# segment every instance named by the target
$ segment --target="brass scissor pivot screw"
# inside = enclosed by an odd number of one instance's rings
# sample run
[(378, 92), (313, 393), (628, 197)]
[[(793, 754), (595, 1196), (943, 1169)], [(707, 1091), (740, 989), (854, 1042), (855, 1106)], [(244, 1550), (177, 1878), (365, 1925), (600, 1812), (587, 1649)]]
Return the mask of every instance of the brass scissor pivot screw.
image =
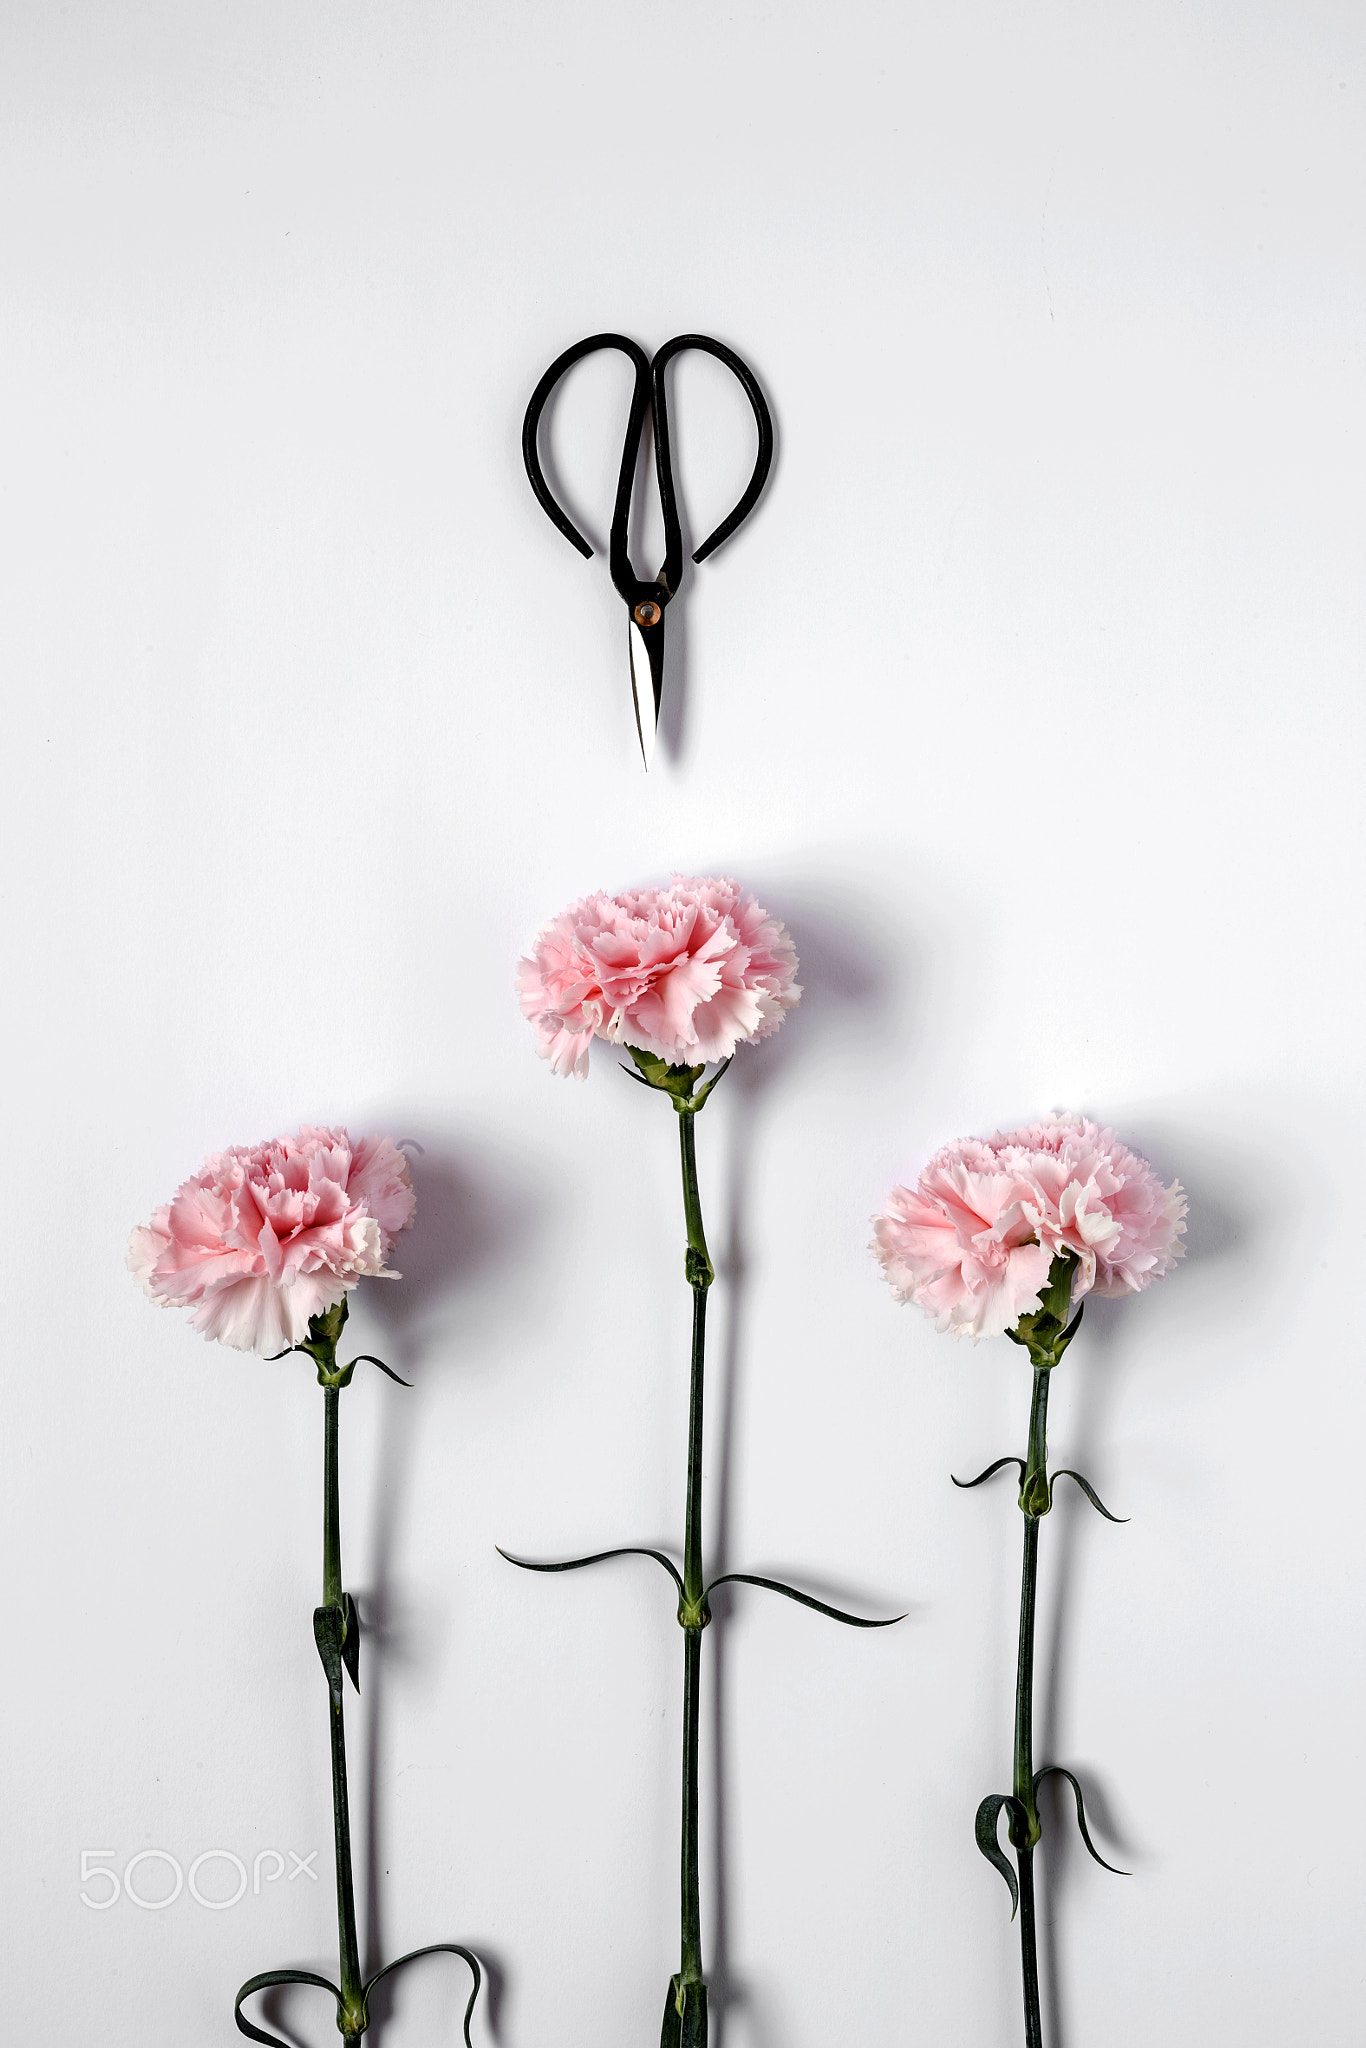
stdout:
[(658, 623), (662, 616), (662, 608), (650, 600), (637, 605), (634, 610), (634, 617), (640, 625), (648, 627)]

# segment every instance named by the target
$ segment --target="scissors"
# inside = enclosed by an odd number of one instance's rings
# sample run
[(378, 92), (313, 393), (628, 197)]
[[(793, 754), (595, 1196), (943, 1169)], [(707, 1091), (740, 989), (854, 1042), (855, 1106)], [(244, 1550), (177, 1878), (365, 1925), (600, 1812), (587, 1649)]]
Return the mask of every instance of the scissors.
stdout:
[[(627, 608), (631, 680), (638, 735), (645, 767), (651, 764), (663, 689), (665, 609), (680, 586), (683, 568), (683, 546), (671, 467), (665, 377), (668, 362), (686, 350), (699, 350), (714, 356), (736, 376), (754, 412), (760, 439), (751, 479), (737, 504), (692, 555), (699, 564), (726, 541), (754, 508), (766, 481), (774, 453), (770, 410), (755, 376), (741, 358), (721, 342), (699, 334), (683, 334), (665, 343), (650, 360), (640, 346), (624, 335), (609, 332), (592, 335), (566, 350), (550, 365), (533, 392), (523, 421), (522, 450), (529, 481), (540, 505), (558, 529), (588, 559), (594, 550), (556, 501), (545, 480), (536, 444), (542, 410), (556, 384), (571, 367), (590, 354), (610, 347), (626, 354), (634, 366), (635, 380), (609, 537), (609, 565), (612, 582)], [(628, 518), (647, 408), (652, 418), (656, 474), (665, 532), (665, 559), (654, 581), (643, 581), (634, 575), (629, 554)]]

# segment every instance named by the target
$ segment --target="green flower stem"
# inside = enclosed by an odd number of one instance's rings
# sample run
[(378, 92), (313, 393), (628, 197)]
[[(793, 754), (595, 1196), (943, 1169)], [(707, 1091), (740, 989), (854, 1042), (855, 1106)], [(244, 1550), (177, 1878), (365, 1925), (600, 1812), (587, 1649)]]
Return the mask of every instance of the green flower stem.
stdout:
[(1042, 2048), (1041, 2010), (1039, 1997), (1034, 1882), (1032, 1865), (1033, 1849), (1017, 1850), (1022, 1970), (1024, 1993), (1026, 2048)]
[[(359, 2042), (368, 2024), (359, 1958), (351, 1851), (343, 1700), (340, 1672), (336, 1684), (329, 1683), (329, 1727), (331, 1752), (342, 2010), (338, 2021), (345, 2043)], [(338, 1454), (339, 1384), (328, 1384), (324, 1378), (325, 1423), (324, 1464), (323, 1607), (336, 1609), (345, 1623), (349, 1618), (342, 1586), (341, 1563)], [(335, 1371), (335, 1353), (329, 1363)]]
[[(682, 1576), (663, 1553), (631, 1546), (586, 1557), (545, 1564), (512, 1557), (510, 1561), (531, 1570), (556, 1572), (588, 1566), (605, 1557), (635, 1554), (653, 1557), (670, 1575), (678, 1591), (677, 1619), (684, 1632), (684, 1670), (681, 1855), (681, 1962), (666, 1992), (660, 2048), (706, 2048), (708, 2033), (707, 1987), (703, 1977), (698, 1844), (698, 1764), (700, 1701), (701, 1636), (711, 1617), (703, 1569), (702, 1484), (706, 1302), (714, 1276), (702, 1222), (695, 1153), (695, 1119), (731, 1063), (723, 1060), (709, 1080), (704, 1081), (705, 1065), (673, 1066), (658, 1055), (627, 1045), (630, 1063), (622, 1069), (641, 1085), (668, 1094), (678, 1117), (686, 1237), (684, 1273), (693, 1294), (693, 1312), (687, 1486)], [(727, 1573), (712, 1584), (743, 1583), (766, 1588), (853, 1627), (883, 1627), (900, 1618), (868, 1619), (844, 1612), (778, 1581), (747, 1573)]]
[(684, 1545), (684, 1590), (679, 1615), (684, 1634), (681, 1890), (681, 1961), (675, 2004), (681, 2019), (690, 1989), (705, 1999), (702, 1959), (698, 1833), (698, 1754), (700, 1703), (701, 1635), (707, 1621), (702, 1555), (702, 1455), (704, 1404), (705, 1335), (707, 1292), (714, 1276), (703, 1230), (695, 1155), (694, 1110), (678, 1108), (686, 1238), (685, 1273), (693, 1292), (693, 1314), (687, 1482)]
[(366, 1986), (359, 1963), (351, 1851), (343, 1702), (344, 1676), (359, 1685), (359, 1624), (354, 1601), (342, 1586), (338, 1443), (340, 1390), (350, 1383), (357, 1363), (368, 1361), (404, 1386), (408, 1385), (381, 1360), (365, 1353), (339, 1367), (336, 1354), (348, 1308), (346, 1297), (310, 1321), (307, 1336), (276, 1356), (301, 1351), (313, 1359), (324, 1394), (323, 1600), (313, 1615), (315, 1641), (328, 1683), (340, 1961), (340, 1986), (308, 1970), (269, 1971), (252, 1977), (239, 1990), (233, 2009), (238, 2033), (269, 2048), (288, 2048), (281, 2036), (260, 2029), (242, 2010), (245, 2002), (259, 1993), (286, 1985), (309, 1986), (329, 1992), (337, 2003), (337, 2029), (348, 2048), (360, 2042), (368, 2027), (367, 1995), (377, 1983), (418, 1960), (437, 1953), (458, 1955), (468, 1966), (473, 1980), (462, 2023), (465, 2048), (471, 2048), (470, 2021), (483, 1977), (476, 1955), (459, 1943), (436, 1943), (414, 1951), (379, 1969)]
[(684, 1592), (690, 1607), (700, 1604), (703, 1592), (701, 1488), (702, 1482), (701, 1457), (703, 1420), (706, 1306), (708, 1290), (714, 1277), (703, 1229), (697, 1178), (693, 1111), (679, 1112), (684, 1205), (687, 1234), (685, 1273), (693, 1292), (693, 1313), (688, 1464), (684, 1549)]
[(1020, 1491), (1020, 1505), (1025, 1520), (1016, 1693), (1013, 1793), (1024, 1822), (1012, 1815), (1011, 1838), (1017, 1859), (1026, 2048), (1042, 2048), (1032, 1855), (1041, 1834), (1035, 1791), (1032, 1746), (1033, 1681), (1039, 1517), (1048, 1510), (1046, 1422), (1050, 1368), (1035, 1365), (1027, 1458)]
[(325, 1384), (324, 1497), (323, 1532), (323, 1605), (343, 1607), (340, 1543), (339, 1476), (338, 1443), (340, 1386)]
[(1017, 1674), (1013, 1792), (1029, 1819), (1030, 1848), (1040, 1838), (1033, 1789), (1032, 1737), (1032, 1702), (1039, 1516), (1048, 1510), (1046, 1425), (1049, 1371), (1035, 1367), (1028, 1452), (1019, 1499), (1024, 1517), (1024, 1547)]

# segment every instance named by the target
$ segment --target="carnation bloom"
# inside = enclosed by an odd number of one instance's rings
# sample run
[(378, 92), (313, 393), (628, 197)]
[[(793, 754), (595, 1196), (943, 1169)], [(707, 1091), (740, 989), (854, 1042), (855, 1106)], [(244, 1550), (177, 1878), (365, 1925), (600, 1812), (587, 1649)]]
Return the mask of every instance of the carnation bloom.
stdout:
[(1114, 1132), (1078, 1116), (1059, 1116), (985, 1140), (964, 1139), (944, 1147), (928, 1162), (914, 1190), (897, 1185), (875, 1223), (873, 1248), (895, 1293), (936, 1318), (939, 1329), (975, 1337), (1003, 1333), (1041, 1306), (1040, 1295), (1055, 1255), (1073, 1253), (1072, 1298), (1137, 1292), (1164, 1276), (1182, 1255), (1186, 1201), (1178, 1182), (1165, 1189), (1147, 1163), (1122, 1144)]
[(542, 930), (516, 972), (521, 1007), (538, 1034), (538, 1050), (558, 1075), (586, 1076), (591, 1039), (639, 1048), (675, 1065), (696, 1065), (729, 1057), (739, 1043), (767, 1037), (799, 998), (796, 951), (783, 925), (731, 880), (674, 877), (668, 890), (643, 888), (616, 897), (598, 893), (571, 906)]
[(361, 1276), (398, 1278), (384, 1266), (397, 1237), (411, 1222), (415, 1206), (407, 1159), (387, 1137), (352, 1141), (345, 1129), (304, 1127), (297, 1135), (215, 1154), (130, 1240), (127, 1265), (153, 1301), (163, 1306), (193, 1306), (193, 1327), (237, 1349), (271, 1353), (305, 1338), (311, 1318), (336, 1305)]

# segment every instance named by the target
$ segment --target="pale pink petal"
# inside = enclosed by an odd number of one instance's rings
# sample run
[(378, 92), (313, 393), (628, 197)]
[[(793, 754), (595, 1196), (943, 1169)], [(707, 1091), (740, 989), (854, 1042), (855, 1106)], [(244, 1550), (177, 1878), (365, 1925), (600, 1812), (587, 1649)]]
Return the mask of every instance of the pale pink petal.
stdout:
[(128, 1265), (151, 1298), (161, 1303), (195, 1307), (194, 1328), (235, 1348), (271, 1353), (303, 1340), (311, 1318), (337, 1303), (360, 1276), (389, 1277), (388, 1252), (413, 1215), (414, 1201), (407, 1161), (388, 1138), (367, 1138), (354, 1145), (344, 1128), (306, 1127), (294, 1136), (216, 1155), (129, 1242)]
[[(158, 1221), (154, 1217), (152, 1225), (135, 1227), (130, 1237), (126, 1263), (138, 1283), (153, 1300), (165, 1304), (167, 1297), (153, 1287), (152, 1278), (154, 1270), (169, 1242), (169, 1231), (164, 1227), (158, 1227)], [(167, 1212), (163, 1211), (159, 1215), (164, 1218)]]
[(1168, 1273), (1181, 1255), (1186, 1202), (1177, 1182), (1164, 1189), (1149, 1166), (1110, 1132), (1081, 1117), (1057, 1117), (986, 1140), (968, 1139), (944, 1148), (926, 1165), (915, 1191), (897, 1186), (874, 1224), (873, 1248), (895, 1293), (936, 1318), (939, 1328), (977, 1337), (1015, 1329), (1021, 1315), (1035, 1312), (1054, 1256), (1064, 1249), (1073, 1253), (1072, 1297), (1077, 1303), (1089, 1292), (1108, 1295), (1138, 1291)]
[(597, 895), (573, 904), (538, 935), (530, 954), (518, 963), (517, 985), (521, 1008), (537, 1034), (538, 1050), (557, 1074), (586, 1074), (591, 1039), (637, 1047), (678, 1066), (703, 1064), (729, 1057), (739, 1045), (769, 1035), (800, 997), (795, 950), (782, 925), (728, 879), (674, 877), (668, 890), (637, 889), (616, 897)]

